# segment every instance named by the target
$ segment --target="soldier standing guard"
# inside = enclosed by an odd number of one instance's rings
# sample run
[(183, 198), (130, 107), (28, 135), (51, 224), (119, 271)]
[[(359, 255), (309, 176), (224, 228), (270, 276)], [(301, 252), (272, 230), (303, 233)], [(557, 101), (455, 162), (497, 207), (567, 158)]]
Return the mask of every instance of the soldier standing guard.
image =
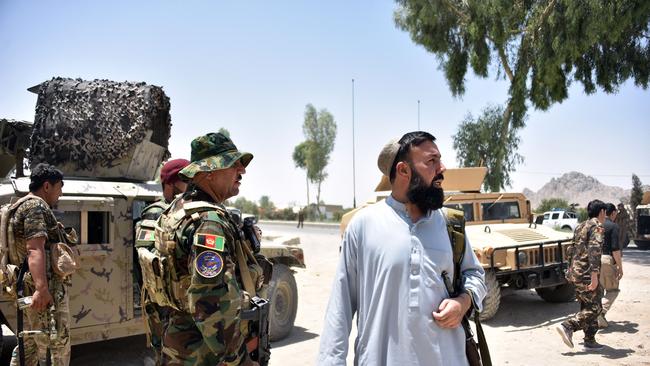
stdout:
[(571, 262), (566, 278), (575, 285), (577, 298), (580, 303), (580, 312), (558, 325), (556, 329), (567, 346), (574, 348), (572, 339), (573, 331), (584, 330), (584, 347), (586, 351), (603, 349), (602, 345), (596, 342), (595, 335), (598, 329), (597, 318), (602, 311), (602, 303), (603, 289), (599, 281), (604, 230), (603, 224), (606, 216), (606, 204), (599, 200), (590, 201), (587, 208), (589, 219), (578, 226), (575, 230), (574, 234), (573, 253), (571, 253)]
[[(163, 198), (145, 207), (142, 212), (136, 227), (136, 247), (139, 252), (146, 256), (154, 247), (154, 242), (155, 222), (162, 213), (169, 205), (178, 194), (185, 192), (187, 184), (178, 178), (178, 172), (191, 163), (185, 159), (175, 159), (167, 162), (162, 166), (160, 173), (160, 177), (163, 193)], [(148, 344), (153, 350), (156, 358), (156, 364), (160, 364), (161, 360), (162, 344), (162, 336), (164, 325), (168, 316), (169, 307), (159, 306), (153, 299), (156, 294), (150, 294), (143, 286), (141, 302), (144, 310), (146, 329)], [(141, 261), (141, 266), (147, 265)]]
[(253, 157), (251, 153), (240, 152), (229, 138), (219, 133), (211, 133), (192, 140), (191, 164), (178, 173), (190, 182), (187, 191), (173, 202), (156, 223), (156, 248), (164, 256), (168, 254), (171, 283), (168, 293), (172, 293), (170, 301), (174, 306), (164, 333), (162, 365), (258, 365), (249, 355), (256, 347), (256, 340), (250, 335), (249, 322), (242, 319), (243, 311), (250, 307), (250, 299), (264, 291), (264, 284), (269, 281), (261, 266), (253, 255), (248, 242), (244, 240), (237, 224), (223, 206), (225, 200), (238, 194), (242, 176)]
[[(24, 296), (31, 296), (31, 305), (23, 310), (25, 322), (24, 331), (56, 331), (55, 338), (45, 334), (38, 334), (24, 337), (24, 356), (25, 366), (38, 365), (39, 360), (45, 360), (48, 348), (51, 354), (52, 366), (68, 366), (70, 359), (70, 349), (69, 327), (70, 321), (68, 288), (70, 284), (68, 276), (63, 277), (55, 273), (50, 258), (51, 246), (62, 240), (61, 228), (50, 208), (56, 206), (62, 193), (63, 173), (49, 164), (37, 164), (31, 172), (28, 195), (12, 206), (13, 214), (9, 222), (13, 235), (9, 235), (9, 256), (11, 264), (22, 266), (27, 265), (24, 280)], [(20, 361), (18, 345), (12, 353), (11, 366), (18, 366)], [(51, 316), (56, 324), (56, 329), (51, 329)]]

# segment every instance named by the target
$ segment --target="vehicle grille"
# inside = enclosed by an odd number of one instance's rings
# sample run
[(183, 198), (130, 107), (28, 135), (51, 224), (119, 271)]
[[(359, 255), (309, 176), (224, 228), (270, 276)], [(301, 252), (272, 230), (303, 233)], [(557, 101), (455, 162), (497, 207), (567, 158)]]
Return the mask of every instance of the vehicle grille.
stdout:
[(508, 237), (518, 242), (537, 241), (543, 241), (548, 240), (548, 237), (532, 230), (526, 229), (511, 229), (507, 230), (501, 230), (497, 232)]
[[(542, 264), (539, 257), (540, 248), (537, 247), (520, 250), (520, 252), (524, 251), (527, 255), (527, 261), (524, 263), (520, 263), (520, 268), (539, 266)], [(558, 248), (557, 244), (551, 244), (543, 247), (544, 266), (545, 265), (555, 264), (559, 263), (557, 257)], [(567, 243), (562, 246), (563, 255), (562, 257), (566, 258), (566, 252), (569, 243)]]

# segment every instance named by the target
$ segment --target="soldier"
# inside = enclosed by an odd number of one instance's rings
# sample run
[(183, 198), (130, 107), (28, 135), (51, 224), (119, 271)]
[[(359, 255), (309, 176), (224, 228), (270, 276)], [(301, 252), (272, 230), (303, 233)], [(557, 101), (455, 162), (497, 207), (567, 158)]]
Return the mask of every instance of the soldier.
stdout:
[(265, 279), (262, 268), (252, 254), (248, 242), (243, 240), (240, 229), (222, 204), (225, 200), (238, 194), (242, 176), (253, 157), (251, 153), (240, 152), (229, 138), (219, 133), (210, 133), (192, 140), (191, 164), (178, 173), (189, 181), (188, 189), (183, 195), (174, 201), (157, 222), (156, 237), (156, 248), (171, 255), (172, 278), (178, 277), (171, 290), (175, 307), (170, 314), (163, 341), (163, 365), (259, 365), (250, 358), (249, 353), (257, 347), (256, 339), (250, 339), (249, 322), (241, 319), (242, 311), (250, 307), (250, 298), (263, 291), (263, 283), (268, 282), (268, 271)]
[[(153, 233), (155, 221), (169, 205), (177, 194), (183, 193), (188, 185), (178, 177), (178, 172), (191, 163), (185, 159), (174, 159), (165, 163), (161, 169), (160, 176), (163, 193), (163, 198), (144, 208), (141, 215), (141, 221), (138, 222), (136, 232), (136, 248), (140, 251), (144, 250), (149, 252), (154, 246), (153, 236), (146, 233)], [(162, 344), (162, 334), (169, 309), (156, 303), (151, 295), (143, 287), (142, 302), (145, 316), (147, 336), (149, 345), (153, 349), (156, 359), (156, 364), (160, 364), (161, 360)], [(141, 262), (140, 266), (146, 265)]]
[[(51, 329), (50, 317), (53, 317), (56, 324), (56, 339), (52, 340), (49, 336), (43, 335), (25, 336), (24, 341), (24, 355), (25, 365), (36, 365), (45, 359), (49, 347), (53, 366), (69, 365), (70, 358), (70, 347), (69, 328), (70, 320), (68, 291), (69, 281), (54, 273), (49, 258), (51, 245), (61, 241), (59, 224), (51, 209), (56, 206), (62, 193), (63, 173), (49, 164), (37, 164), (31, 172), (28, 197), (14, 210), (9, 223), (13, 232), (13, 243), (10, 242), (10, 261), (16, 265), (27, 265), (24, 281), (24, 295), (33, 297), (31, 306), (24, 309), (24, 330), (42, 331)], [(20, 361), (19, 347), (15, 347), (12, 355), (11, 366), (18, 366)]]
[(580, 312), (558, 325), (556, 329), (567, 346), (574, 348), (572, 337), (574, 331), (584, 330), (584, 347), (586, 351), (603, 349), (602, 345), (596, 342), (595, 335), (598, 329), (597, 318), (602, 310), (602, 299), (603, 291), (599, 278), (604, 231), (603, 225), (606, 214), (606, 206), (600, 199), (589, 202), (587, 209), (589, 219), (578, 226), (574, 233), (574, 244), (571, 262), (566, 278), (575, 285), (577, 298), (580, 303)]
[(604, 296), (602, 300), (603, 309), (597, 320), (599, 328), (605, 328), (609, 325), (604, 315), (609, 311), (619, 293), (619, 281), (623, 275), (622, 255), (621, 254), (622, 247), (619, 241), (619, 227), (615, 222), (617, 215), (616, 207), (612, 203), (608, 203), (606, 211), (607, 216), (604, 225), (604, 241), (601, 262), (601, 270), (600, 281), (604, 291)]
[(618, 203), (618, 212), (616, 216), (615, 222), (619, 227), (619, 242), (621, 249), (626, 248), (628, 246), (630, 239), (634, 237), (634, 233), (630, 224), (630, 217), (623, 203)]

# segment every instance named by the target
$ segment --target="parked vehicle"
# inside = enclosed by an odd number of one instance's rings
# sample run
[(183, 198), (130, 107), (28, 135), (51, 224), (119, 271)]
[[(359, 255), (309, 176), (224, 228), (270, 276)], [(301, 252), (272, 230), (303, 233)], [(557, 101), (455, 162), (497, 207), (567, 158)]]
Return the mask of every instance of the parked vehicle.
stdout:
[(578, 217), (576, 213), (568, 211), (561, 209), (554, 209), (554, 210), (545, 212), (544, 214), (537, 217), (536, 223), (553, 228), (562, 230), (572, 232), (574, 231), (578, 224)]

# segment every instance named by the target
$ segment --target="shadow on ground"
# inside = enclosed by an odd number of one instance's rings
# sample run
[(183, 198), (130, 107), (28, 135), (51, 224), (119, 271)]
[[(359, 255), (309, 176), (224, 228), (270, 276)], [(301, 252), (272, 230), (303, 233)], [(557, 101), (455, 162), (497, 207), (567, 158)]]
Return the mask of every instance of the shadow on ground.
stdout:
[(534, 290), (519, 290), (511, 293), (502, 297), (499, 309), (495, 317), (483, 322), (487, 325), (494, 327), (516, 327), (520, 329), (511, 330), (514, 332), (524, 331), (537, 328), (544, 327), (558, 323), (562, 321), (579, 310), (579, 304), (574, 301), (566, 303), (552, 303), (544, 301), (538, 296)]
[(623, 251), (623, 260), (624, 266), (626, 262), (642, 265), (650, 265), (650, 251), (637, 249), (635, 245), (631, 245)]
[(118, 366), (153, 365), (153, 353), (146, 346), (146, 336), (141, 335), (100, 342), (72, 346), (70, 366), (77, 366), (88, 365), (99, 366)]
[(562, 355), (567, 356), (576, 356), (585, 355), (598, 354), (603, 356), (603, 358), (615, 360), (621, 359), (629, 356), (636, 352), (633, 350), (628, 348), (626, 349), (618, 349), (605, 345), (602, 350), (594, 351), (585, 351), (582, 346), (582, 342), (578, 343), (574, 350), (567, 352), (563, 352)]
[(299, 326), (294, 326), (294, 327), (290, 335), (282, 340), (270, 343), (272, 348), (278, 347), (277, 348), (292, 344), (293, 344), (309, 340), (318, 337), (318, 334), (312, 333), (307, 331), (307, 329)]

